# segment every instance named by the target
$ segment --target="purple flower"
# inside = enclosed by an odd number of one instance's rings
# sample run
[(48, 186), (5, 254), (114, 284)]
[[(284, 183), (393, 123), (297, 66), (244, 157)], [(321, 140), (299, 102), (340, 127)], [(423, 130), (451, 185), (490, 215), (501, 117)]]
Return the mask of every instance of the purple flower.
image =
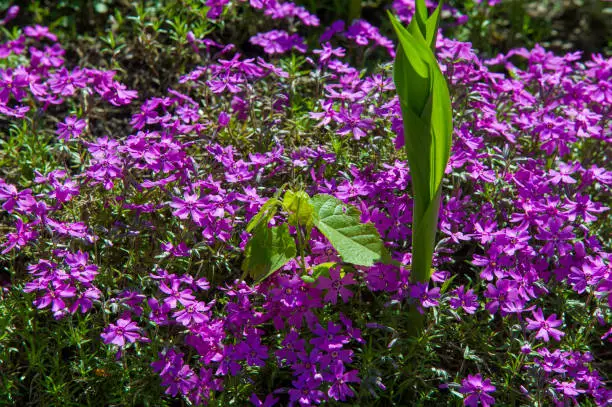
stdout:
[(479, 400), (483, 407), (487, 407), (495, 403), (495, 399), (487, 393), (495, 392), (496, 387), (492, 385), (490, 379), (483, 380), (482, 375), (478, 374), (476, 375), (468, 375), (468, 377), (462, 381), (462, 385), (459, 390), (463, 394), (467, 396), (464, 401), (464, 406), (477, 407)]
[(52, 282), (52, 288), (46, 290), (46, 294), (36, 299), (33, 303), (38, 309), (42, 309), (50, 305), (51, 305), (51, 311), (55, 313), (64, 310), (67, 306), (63, 299), (73, 297), (77, 294), (75, 288), (57, 280)]
[(16, 6), (11, 6), (7, 11), (5, 17), (1, 20), (0, 21), (0, 26), (6, 24), (10, 21), (16, 17), (20, 10), (19, 6), (14, 5)]
[(12, 250), (12, 249), (16, 247), (19, 249), (23, 247), (30, 241), (34, 239), (38, 236), (38, 233), (32, 229), (33, 225), (29, 223), (25, 223), (18, 217), (15, 222), (16, 231), (6, 234), (6, 241), (1, 245), (5, 247), (0, 254), (5, 254)]
[(113, 344), (121, 347), (125, 346), (126, 342), (133, 343), (144, 338), (140, 334), (141, 329), (137, 326), (136, 322), (131, 321), (128, 317), (124, 319), (119, 319), (115, 325), (111, 323), (101, 335), (105, 344)]
[(303, 38), (296, 34), (291, 35), (285, 31), (279, 30), (274, 30), (263, 33), (260, 33), (250, 38), (250, 42), (255, 45), (258, 45), (264, 48), (264, 52), (269, 54), (284, 53), (294, 48), (302, 53), (306, 52), (307, 48)]
[(555, 387), (558, 392), (563, 394), (567, 397), (574, 399), (581, 394), (585, 392), (585, 390), (576, 387), (576, 382), (572, 380), (566, 381), (561, 382), (554, 378), (551, 382)]
[(261, 344), (261, 338), (257, 336), (249, 336), (246, 340), (239, 343), (236, 347), (236, 351), (238, 355), (246, 360), (249, 366), (265, 366), (264, 360), (269, 358), (268, 349), (265, 345)]
[(165, 393), (175, 396), (180, 392), (183, 395), (187, 395), (196, 385), (198, 381), (198, 378), (193, 371), (190, 366), (186, 364), (184, 366), (181, 358), (179, 367), (169, 370), (163, 377), (162, 386), (167, 386)]
[(275, 354), (279, 360), (286, 360), (289, 364), (294, 364), (300, 359), (304, 359), (306, 354), (305, 351), (305, 340), (299, 338), (299, 334), (295, 330), (291, 330), (282, 341), (282, 348), (276, 351)]
[(49, 32), (49, 29), (50, 28), (38, 25), (36, 25), (33, 27), (29, 26), (25, 27), (24, 32), (25, 35), (33, 38), (40, 39), (47, 38), (52, 41), (57, 41), (57, 36)]
[(352, 133), (354, 139), (358, 140), (363, 137), (366, 137), (368, 131), (374, 129), (374, 124), (372, 119), (362, 119), (361, 114), (363, 110), (363, 106), (355, 104), (351, 106), (350, 113), (343, 108), (342, 107), (336, 117), (337, 122), (344, 125), (343, 127), (339, 129), (337, 133), (340, 135), (344, 135)]
[(172, 309), (177, 308), (177, 302), (179, 302), (184, 306), (188, 306), (186, 305), (191, 304), (196, 298), (191, 294), (193, 290), (189, 289), (180, 290), (180, 286), (181, 282), (179, 279), (173, 279), (170, 287), (164, 282), (160, 282), (160, 290), (169, 296), (164, 299), (164, 303), (168, 304)]
[(152, 369), (156, 372), (161, 376), (165, 375), (170, 371), (177, 368), (177, 366), (182, 365), (182, 359), (184, 355), (181, 353), (177, 353), (172, 349), (171, 349), (159, 354), (159, 359), (151, 364)]
[(263, 402), (261, 401), (255, 393), (253, 393), (249, 399), (253, 405), (253, 406), (258, 407), (271, 407), (275, 405), (276, 405), (279, 400), (279, 398), (275, 398), (273, 394), (268, 394)]
[(349, 342), (349, 337), (340, 333), (343, 327), (339, 324), (334, 324), (332, 321), (328, 321), (328, 325), (327, 330), (320, 325), (318, 325), (313, 329), (313, 333), (318, 336), (310, 340), (310, 343), (321, 350), (327, 351), (331, 351), (339, 349), (345, 344)]
[(418, 282), (410, 287), (410, 296), (413, 298), (418, 300), (417, 309), (422, 315), (424, 312), (423, 308), (427, 308), (432, 307), (440, 305), (437, 300), (440, 296), (440, 288), (436, 287), (430, 290), (427, 283), (422, 283)]
[(201, 210), (207, 207), (206, 203), (199, 198), (197, 194), (184, 193), (184, 199), (174, 197), (172, 202), (169, 205), (174, 208), (173, 215), (181, 219), (185, 219), (190, 216), (196, 224), (200, 224), (207, 215)]
[(59, 122), (57, 132), (59, 140), (69, 141), (76, 138), (81, 135), (86, 126), (85, 120), (79, 119), (75, 116), (69, 116), (65, 118), (63, 123)]
[(211, 319), (207, 313), (210, 309), (212, 305), (207, 305), (206, 303), (198, 301), (185, 301), (181, 303), (185, 306), (185, 308), (174, 313), (173, 316), (176, 320), (178, 322), (187, 327), (193, 324), (200, 324), (208, 321)]
[(323, 43), (328, 42), (336, 33), (340, 33), (344, 31), (345, 27), (345, 22), (342, 20), (337, 20), (328, 27), (321, 36), (320, 38), (320, 42)]
[(290, 407), (294, 406), (296, 402), (301, 406), (310, 406), (314, 404), (320, 404), (325, 398), (325, 393), (319, 389), (321, 383), (321, 379), (307, 378), (303, 380), (297, 380), (292, 382), (294, 388), (288, 391), (290, 399), (289, 405)]
[(605, 271), (603, 267), (597, 267), (593, 264), (585, 263), (580, 267), (572, 266), (570, 269), (570, 273), (568, 276), (568, 281), (576, 292), (580, 294), (584, 293), (587, 288), (595, 287), (605, 276)]
[(347, 285), (357, 284), (353, 277), (353, 273), (347, 273), (341, 278), (341, 267), (331, 267), (329, 271), (330, 278), (324, 277), (320, 277), (318, 286), (316, 288), (328, 290), (323, 300), (326, 302), (330, 302), (336, 305), (339, 294), (345, 304), (353, 296), (353, 292), (346, 288)]
[(575, 221), (578, 216), (581, 216), (585, 223), (590, 223), (596, 221), (597, 217), (592, 213), (601, 213), (609, 209), (609, 208), (596, 202), (591, 201), (588, 195), (576, 194), (576, 202), (568, 200), (563, 208), (568, 210), (564, 214), (568, 215), (568, 220)]
[(556, 320), (556, 314), (553, 314), (546, 319), (544, 319), (543, 313), (541, 308), (538, 308), (532, 312), (534, 319), (526, 318), (527, 323), (528, 321), (527, 329), (532, 330), (537, 329), (536, 339), (541, 339), (548, 343), (549, 339), (549, 336), (558, 341), (565, 335), (565, 333), (554, 328), (562, 326), (562, 320)]
[(515, 284), (508, 280), (497, 280), (494, 286), (489, 283), (484, 294), (485, 297), (491, 299), (486, 305), (485, 308), (488, 312), (492, 314), (496, 313), (500, 306), (502, 306), (508, 302), (512, 302), (518, 300), (518, 293), (514, 288)]
[(237, 74), (232, 74), (228, 73), (205, 82), (210, 88), (213, 93), (222, 93), (228, 91), (231, 93), (238, 93), (242, 91), (242, 87), (238, 85), (244, 84), (244, 78)]
[(324, 66), (332, 57), (336, 57), (341, 58), (345, 56), (345, 49), (341, 47), (335, 48), (328, 42), (323, 44), (323, 49), (319, 50), (317, 49), (312, 52), (319, 55), (319, 63)]
[(345, 372), (344, 365), (342, 361), (339, 360), (331, 365), (331, 373), (326, 374), (324, 377), (326, 381), (332, 383), (327, 393), (330, 398), (340, 401), (344, 401), (349, 397), (353, 397), (354, 393), (347, 383), (354, 382), (359, 383), (360, 381), (357, 370), (352, 370), (348, 372)]
[(0, 105), (6, 105), (8, 102), (11, 95), (12, 94), (18, 102), (25, 98), (27, 94), (26, 89), (29, 84), (27, 73), (22, 71), (14, 71), (10, 70), (0, 71)]
[(463, 308), (467, 314), (474, 314), (479, 307), (478, 298), (474, 293), (473, 289), (469, 289), (466, 293), (464, 286), (460, 286), (453, 292), (456, 297), (452, 297), (449, 302), (453, 309)]
[(0, 179), (0, 200), (5, 200), (1, 208), (7, 211), (7, 212), (12, 213), (15, 206), (18, 206), (24, 201), (31, 197), (31, 189), (26, 189), (19, 191), (13, 184), (7, 184)]

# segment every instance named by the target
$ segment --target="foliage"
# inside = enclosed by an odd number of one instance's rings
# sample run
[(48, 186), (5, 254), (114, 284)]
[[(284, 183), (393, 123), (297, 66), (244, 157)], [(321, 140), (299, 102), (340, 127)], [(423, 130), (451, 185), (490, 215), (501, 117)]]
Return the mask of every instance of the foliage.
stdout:
[[(609, 58), (575, 52), (557, 55), (539, 46), (480, 55), (468, 44), (447, 36), (478, 26), (477, 13), (493, 15), (509, 6), (467, 3), (479, 10), (454, 31), (448, 27), (459, 19), (460, 6), (444, 10), (435, 53), (448, 84), (454, 115), (453, 145), (441, 188), (438, 227), (442, 238), (435, 247), (431, 282), (411, 281), (412, 266), (413, 181), (403, 141), (402, 106), (394, 90), (390, 61), (396, 49), (387, 26), (364, 20), (322, 25), (314, 11), (286, 2), (187, 0), (180, 2), (140, 2), (101, 10), (95, 24), (52, 23), (63, 15), (39, 2), (2, 16), (0, 48), (0, 206), (0, 405), (306, 405), (310, 404), (379, 406), (489, 404), (505, 405), (608, 404), (611, 270), (610, 162), (612, 69)], [(423, 330), (411, 336), (409, 308), (423, 311)], [(90, 2), (71, 2), (79, 10)]]

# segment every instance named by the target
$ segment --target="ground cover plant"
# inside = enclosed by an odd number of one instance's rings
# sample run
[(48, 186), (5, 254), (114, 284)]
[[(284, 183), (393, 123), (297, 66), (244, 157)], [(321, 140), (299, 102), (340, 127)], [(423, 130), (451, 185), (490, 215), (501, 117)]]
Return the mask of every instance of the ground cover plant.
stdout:
[[(612, 59), (604, 52), (554, 54), (536, 43), (492, 53), (453, 38), (479, 29), (474, 38), (482, 38), (484, 16), (501, 12), (509, 2), (485, 1), (443, 5), (437, 38), (428, 37), (448, 87), (452, 109), (452, 147), (440, 186), (440, 206), (431, 275), (421, 279), (412, 268), (414, 204), (420, 198), (408, 165), (412, 135), (404, 136), (402, 90), (394, 88), (393, 67), (399, 41), (385, 12), (390, 11), (406, 26), (416, 7), (408, 0), (376, 4), (353, 2), (329, 21), (330, 14), (314, 12), (333, 3), (208, 0), (131, 5), (99, 0), (90, 12), (78, 0), (61, 5), (95, 17), (96, 24), (61, 20), (40, 1), (27, 7), (7, 6), (0, 22), (0, 271), (0, 405), (169, 405), (254, 406), (558, 405), (605, 406), (611, 404), (612, 277), (610, 204), (612, 136)], [(101, 37), (88, 32), (108, 23), (108, 32)], [(365, 10), (377, 10), (378, 22), (366, 20)], [(415, 311), (423, 327), (414, 330)], [(431, 15), (437, 4), (425, 2)]]

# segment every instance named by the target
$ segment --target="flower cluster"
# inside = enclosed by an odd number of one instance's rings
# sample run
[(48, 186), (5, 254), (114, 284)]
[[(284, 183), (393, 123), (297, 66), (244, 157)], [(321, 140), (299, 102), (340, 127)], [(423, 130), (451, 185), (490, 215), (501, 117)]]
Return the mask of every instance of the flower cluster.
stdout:
[[(99, 339), (121, 358), (146, 358), (168, 397), (181, 397), (196, 405), (235, 391), (243, 404), (245, 388), (252, 405), (313, 405), (385, 391), (383, 380), (396, 381), (396, 370), (380, 379), (379, 366), (407, 363), (397, 348), (402, 327), (392, 325), (408, 302), (433, 321), (428, 328), (429, 341), (461, 342), (443, 329), (479, 331), (509, 338), (498, 347), (516, 353), (512, 368), (520, 380), (510, 383), (500, 377), (483, 378), (484, 360), (508, 370), (506, 350), (500, 357), (491, 350), (471, 359), (455, 384), (466, 406), (490, 405), (523, 387), (524, 403), (536, 396), (558, 404), (587, 402), (605, 406), (611, 394), (586, 347), (610, 339), (612, 272), (607, 211), (612, 175), (605, 167), (607, 146), (612, 142), (612, 63), (598, 54), (585, 61), (576, 52), (558, 57), (540, 47), (516, 50), (484, 61), (466, 44), (440, 36), (437, 52), (453, 95), (456, 127), (439, 222), (442, 239), (436, 249), (431, 283), (415, 283), (410, 281), (411, 176), (400, 148), (403, 142), (401, 111), (388, 66), (369, 73), (349, 64), (350, 49), (384, 47), (393, 56), (394, 46), (374, 25), (357, 19), (346, 30), (342, 22), (326, 27), (318, 47), (309, 53), (303, 38), (293, 31), (273, 30), (255, 35), (249, 40), (275, 58), (298, 51), (279, 63), (244, 56), (232, 46), (190, 38), (192, 44), (207, 43), (206, 51), (193, 47), (204, 63), (183, 75), (174, 87), (135, 106), (136, 93), (113, 79), (116, 73), (69, 66), (55, 35), (42, 26), (26, 27), (17, 38), (0, 45), (0, 58), (8, 63), (0, 71), (0, 115), (22, 123), (38, 112), (63, 112), (46, 124), (51, 143), (72, 157), (72, 166), (64, 156), (29, 176), (2, 175), (0, 190), (3, 217), (15, 219), (2, 244), (4, 256), (27, 255), (29, 278), (19, 289), (35, 294), (34, 307), (51, 310), (56, 319), (97, 309)], [(307, 231), (302, 253), (260, 284), (250, 284), (236, 271), (249, 237), (246, 227), (269, 197), (278, 196), (285, 184), (302, 185), (308, 194), (327, 193), (361, 210), (361, 221), (374, 224), (395, 261), (368, 267), (346, 265), (321, 232)], [(247, 4), (232, 4), (274, 19), (316, 28), (319, 19), (294, 3), (252, 0)], [(127, 133), (110, 134), (81, 108), (95, 103), (94, 94), (108, 105), (133, 107)], [(228, 1), (208, 0), (208, 18), (221, 20)], [(446, 382), (452, 377), (441, 362), (431, 379)], [(603, 333), (591, 337), (579, 329), (580, 321)], [(379, 359), (367, 350), (384, 341)], [(271, 218), (271, 225), (287, 221), (282, 211)], [(560, 297), (582, 304), (577, 309), (561, 304)], [(399, 12), (413, 3), (397, 0), (393, 5)], [(309, 70), (310, 76), (296, 74), (297, 69)]]

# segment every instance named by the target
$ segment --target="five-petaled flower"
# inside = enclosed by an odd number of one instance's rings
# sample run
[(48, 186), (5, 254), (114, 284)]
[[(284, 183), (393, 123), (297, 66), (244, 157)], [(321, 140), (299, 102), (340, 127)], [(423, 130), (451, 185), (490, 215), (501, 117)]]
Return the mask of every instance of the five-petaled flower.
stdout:
[(113, 344), (121, 347), (125, 346), (126, 342), (133, 343), (139, 340), (146, 339), (140, 334), (141, 330), (135, 322), (127, 318), (120, 318), (115, 325), (111, 323), (101, 335), (102, 338), (105, 344)]
[(527, 329), (532, 330), (537, 330), (536, 339), (541, 339), (548, 343), (550, 336), (557, 341), (560, 341), (561, 337), (565, 335), (565, 333), (554, 328), (561, 326), (563, 321), (556, 319), (556, 314), (551, 315), (545, 319), (541, 307), (532, 312), (535, 319), (526, 318), (527, 323), (528, 321)]
[(463, 394), (467, 396), (464, 400), (464, 406), (477, 407), (479, 400), (483, 407), (487, 407), (494, 404), (495, 400), (489, 393), (495, 392), (496, 387), (492, 385), (490, 379), (483, 380), (482, 375), (479, 374), (475, 375), (470, 375), (462, 381), (462, 385), (459, 390)]

